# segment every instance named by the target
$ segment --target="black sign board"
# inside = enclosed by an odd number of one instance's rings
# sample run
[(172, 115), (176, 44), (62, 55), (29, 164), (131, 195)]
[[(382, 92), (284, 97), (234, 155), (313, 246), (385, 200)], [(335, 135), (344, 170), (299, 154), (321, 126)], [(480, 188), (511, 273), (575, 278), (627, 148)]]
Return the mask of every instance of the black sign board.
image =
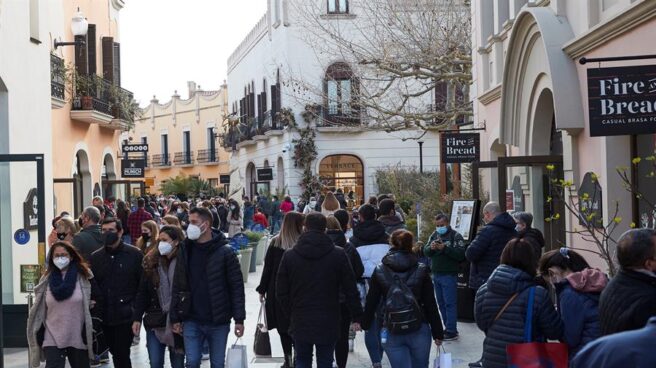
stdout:
[(263, 181), (269, 181), (273, 180), (273, 172), (272, 168), (263, 168), (259, 169), (256, 169), (256, 173), (257, 179), (258, 182)]
[(587, 223), (596, 228), (603, 228), (602, 189), (596, 177), (592, 172), (586, 173), (578, 191), (579, 209), (580, 216), (579, 221), (580, 225), (585, 225)]
[(477, 133), (441, 133), (441, 163), (468, 163), (480, 160), (480, 135)]
[(29, 190), (25, 200), (23, 203), (23, 228), (27, 230), (36, 230), (38, 226), (38, 203), (37, 188), (33, 188)]
[(220, 184), (230, 184), (230, 175), (220, 175), (219, 181), (220, 179)]
[(651, 134), (656, 133), (656, 65), (645, 65), (641, 66), (614, 67), (610, 68), (591, 68), (587, 70), (590, 135), (595, 136), (629, 135), (638, 134)]
[(142, 159), (122, 159), (121, 164), (122, 178), (144, 178), (145, 161), (142, 157)]
[(126, 145), (122, 145), (122, 151), (125, 153), (141, 153), (148, 152), (148, 144), (130, 144)]

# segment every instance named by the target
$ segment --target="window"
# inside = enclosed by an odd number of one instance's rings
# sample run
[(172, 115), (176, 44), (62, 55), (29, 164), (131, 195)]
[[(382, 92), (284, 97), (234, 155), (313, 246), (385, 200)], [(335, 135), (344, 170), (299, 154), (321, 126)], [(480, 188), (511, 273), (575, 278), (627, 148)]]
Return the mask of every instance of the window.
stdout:
[(39, 32), (40, 34), (39, 24), (40, 20), (39, 7), (39, 0), (29, 0), (30, 24), (30, 41), (31, 41), (37, 44), (41, 44)]
[(191, 162), (191, 152), (190, 131), (184, 131), (183, 134), (183, 143), (184, 159), (184, 163), (186, 164), (190, 164)]
[(207, 180), (211, 188), (217, 188), (219, 184), (218, 178), (208, 178)]
[(328, 0), (328, 13), (331, 14), (348, 14), (349, 11), (348, 6), (348, 0)]
[(216, 135), (213, 127), (208, 127), (207, 129), (207, 133), (208, 161), (211, 162), (216, 162)]
[(162, 149), (161, 151), (163, 156), (162, 161), (162, 163), (168, 163), (168, 157), (169, 153), (168, 146), (168, 134), (162, 134), (161, 137), (161, 145)]
[(347, 63), (334, 63), (328, 69), (325, 78), (326, 108), (328, 116), (351, 116), (355, 114), (356, 110), (354, 102), (356, 98), (354, 95), (357, 90), (357, 81), (354, 77), (351, 69)]
[(345, 154), (330, 155), (321, 160), (319, 168), (319, 175), (327, 190), (334, 191), (340, 188), (347, 196), (347, 200), (350, 206), (361, 203), (364, 198), (364, 173), (362, 161), (356, 156)]

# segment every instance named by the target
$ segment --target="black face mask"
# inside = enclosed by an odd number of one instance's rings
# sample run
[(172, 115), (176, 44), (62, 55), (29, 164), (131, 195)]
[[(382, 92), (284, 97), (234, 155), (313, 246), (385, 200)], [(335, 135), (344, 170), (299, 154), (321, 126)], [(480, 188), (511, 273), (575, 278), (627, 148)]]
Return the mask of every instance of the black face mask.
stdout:
[(57, 233), (57, 238), (60, 240), (64, 240), (66, 238), (67, 234), (68, 233)]
[(107, 247), (112, 247), (119, 239), (118, 233), (112, 232), (106, 232), (102, 234), (102, 236), (103, 244)]
[(148, 242), (150, 239), (150, 234), (142, 233), (142, 237), (145, 242)]

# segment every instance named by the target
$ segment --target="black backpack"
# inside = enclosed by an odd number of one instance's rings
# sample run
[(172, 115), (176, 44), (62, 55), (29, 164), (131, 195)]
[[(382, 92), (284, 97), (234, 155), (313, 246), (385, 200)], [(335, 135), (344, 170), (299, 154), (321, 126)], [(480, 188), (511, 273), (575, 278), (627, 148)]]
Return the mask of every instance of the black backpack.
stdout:
[(390, 333), (395, 334), (406, 334), (414, 332), (421, 328), (423, 321), (423, 312), (412, 291), (406, 283), (418, 271), (411, 272), (406, 280), (402, 280), (399, 276), (390, 272), (385, 265), (381, 265), (381, 268), (390, 285), (385, 298), (383, 306), (384, 314), (384, 324)]

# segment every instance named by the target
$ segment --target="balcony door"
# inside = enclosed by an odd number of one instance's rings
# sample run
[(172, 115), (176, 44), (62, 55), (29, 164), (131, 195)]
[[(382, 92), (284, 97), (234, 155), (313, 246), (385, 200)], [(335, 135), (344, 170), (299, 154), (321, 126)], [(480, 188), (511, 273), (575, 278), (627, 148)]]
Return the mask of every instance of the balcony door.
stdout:
[(183, 134), (183, 143), (184, 159), (184, 163), (186, 164), (190, 164), (191, 162), (191, 148), (190, 135), (190, 131), (184, 131)]

